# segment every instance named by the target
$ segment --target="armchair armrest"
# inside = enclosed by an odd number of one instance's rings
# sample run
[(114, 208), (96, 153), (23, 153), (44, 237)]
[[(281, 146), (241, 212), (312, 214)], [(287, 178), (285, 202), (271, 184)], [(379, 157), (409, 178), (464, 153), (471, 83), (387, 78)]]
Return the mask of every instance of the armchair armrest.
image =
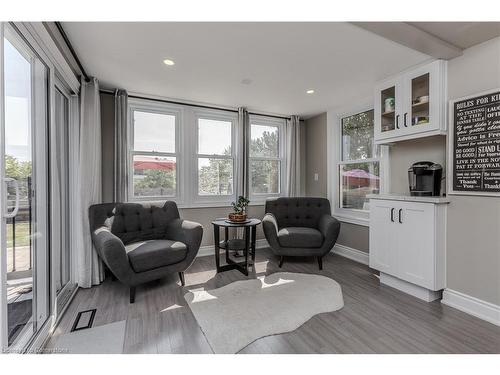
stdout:
[(94, 245), (99, 255), (108, 267), (119, 280), (128, 285), (134, 273), (130, 265), (124, 244), (118, 237), (111, 233), (109, 229), (103, 226), (95, 230), (92, 234)]
[(278, 240), (278, 233), (279, 229), (277, 221), (274, 215), (270, 213), (266, 213), (262, 221), (263, 228), (264, 234), (271, 248), (279, 248), (280, 246)]
[(203, 233), (203, 228), (201, 224), (194, 222), (181, 219), (175, 219), (168, 224), (166, 232), (167, 238), (172, 240), (179, 241), (185, 243), (188, 247), (188, 252), (194, 251), (195, 255), (196, 254), (201, 244)]
[(322, 234), (324, 238), (323, 247), (329, 247), (329, 248), (333, 247), (337, 239), (340, 232), (340, 222), (335, 218), (329, 215), (321, 215), (318, 225), (318, 229)]

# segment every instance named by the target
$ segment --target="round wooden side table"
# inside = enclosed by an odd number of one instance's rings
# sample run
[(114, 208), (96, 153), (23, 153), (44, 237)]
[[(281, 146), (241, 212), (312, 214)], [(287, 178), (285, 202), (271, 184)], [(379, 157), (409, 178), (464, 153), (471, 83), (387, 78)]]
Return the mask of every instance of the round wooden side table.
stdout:
[[(248, 219), (247, 221), (240, 223), (228, 221), (226, 218), (221, 218), (213, 221), (215, 254), (216, 267), (217, 273), (235, 269), (236, 269), (248, 277), (248, 258), (249, 252), (251, 253), (252, 261), (255, 262), (255, 255), (256, 233), (257, 226), (262, 222), (258, 219)], [(244, 234), (243, 238), (229, 239), (228, 236), (229, 228), (244, 228)], [(229, 257), (229, 250), (243, 250), (245, 260), (241, 262), (236, 262)], [(220, 250), (225, 249), (225, 265), (220, 265)], [(220, 241), (220, 229), (224, 227), (224, 240)]]

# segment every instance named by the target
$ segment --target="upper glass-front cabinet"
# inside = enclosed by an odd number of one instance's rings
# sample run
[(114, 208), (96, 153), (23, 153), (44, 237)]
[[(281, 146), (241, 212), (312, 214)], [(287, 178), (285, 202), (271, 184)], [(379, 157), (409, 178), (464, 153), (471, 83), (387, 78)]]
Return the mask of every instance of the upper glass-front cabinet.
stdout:
[(375, 142), (379, 144), (390, 143), (398, 141), (441, 134), (446, 134), (445, 107), (445, 92), (446, 62), (438, 60), (403, 73), (377, 84), (375, 91)]
[(381, 119), (380, 132), (388, 132), (396, 130), (396, 87), (397, 86), (393, 85), (380, 91), (380, 98), (381, 114), (380, 121)]
[(411, 126), (425, 125), (429, 125), (429, 117), (430, 113), (429, 109), (430, 93), (430, 73), (426, 73), (422, 75), (411, 79), (411, 117), (410, 115), (411, 122)]

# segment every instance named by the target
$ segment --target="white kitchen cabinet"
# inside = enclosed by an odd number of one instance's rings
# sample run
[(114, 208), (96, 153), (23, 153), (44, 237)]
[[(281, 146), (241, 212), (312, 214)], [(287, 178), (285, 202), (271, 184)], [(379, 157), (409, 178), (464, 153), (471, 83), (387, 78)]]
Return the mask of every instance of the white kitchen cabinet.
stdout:
[(439, 291), (445, 287), (445, 261), (446, 209), (448, 200), (444, 198), (379, 195), (370, 195), (370, 248), (369, 261), (370, 267), (380, 271), (380, 278), (381, 282), (397, 288), (427, 301), (431, 301), (440, 297)]
[[(395, 269), (396, 254), (395, 243), (391, 237), (392, 229), (395, 223), (391, 220), (391, 211), (394, 212), (394, 205), (392, 201), (375, 200), (371, 200), (370, 205), (370, 250), (370, 258), (369, 256), (370, 267), (384, 272), (388, 272), (392, 269)], [(376, 227), (378, 230), (372, 230), (372, 227)]]
[(374, 97), (375, 123), (374, 138), (376, 144), (385, 144), (399, 141), (435, 135), (445, 135), (447, 130), (446, 117), (446, 62), (442, 60), (437, 60), (399, 74), (376, 84)]

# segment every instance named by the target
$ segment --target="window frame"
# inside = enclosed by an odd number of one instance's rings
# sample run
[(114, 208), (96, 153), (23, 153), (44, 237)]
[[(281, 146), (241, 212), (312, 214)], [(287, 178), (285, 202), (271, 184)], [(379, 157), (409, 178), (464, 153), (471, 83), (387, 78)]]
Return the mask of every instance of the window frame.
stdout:
[[(61, 169), (62, 180), (63, 182), (60, 187), (61, 191), (64, 191), (64, 199), (60, 203), (67, 217), (72, 217), (71, 197), (69, 181), (71, 177), (70, 168), (70, 132), (71, 122), (74, 115), (72, 112), (72, 102), (75, 98), (71, 94), (70, 90), (61, 78), (56, 73), (54, 85), (54, 127), (56, 124), (56, 103), (55, 96), (57, 92), (67, 100), (66, 116), (67, 126), (63, 135), (64, 139), (63, 146), (65, 149), (61, 155), (67, 159), (61, 163), (65, 166)], [(63, 292), (68, 288), (72, 282), (71, 269), (71, 265), (73, 261), (71, 251), (69, 251), (71, 243), (71, 236), (70, 223), (65, 223), (64, 220), (59, 224), (62, 230), (56, 235), (52, 234), (57, 241), (64, 244), (61, 248), (61, 254), (66, 251), (67, 263), (68, 268), (66, 271), (68, 274), (68, 281), (62, 285), (59, 291), (56, 290), (56, 302), (58, 297), (63, 296)], [(55, 281), (56, 274), (55, 267), (60, 267), (52, 261), (53, 270), (52, 275)], [(52, 150), (54, 159), (59, 156)], [(54, 137), (57, 131), (53, 130)], [(61, 280), (63, 272), (60, 273)], [(58, 161), (54, 160), (54, 164)]]
[[(145, 99), (129, 99), (128, 110), (128, 169), (129, 173), (128, 184), (128, 201), (133, 202), (164, 200), (172, 200), (179, 204), (183, 203), (185, 199), (185, 193), (183, 189), (185, 179), (183, 173), (184, 159), (182, 151), (182, 129), (181, 125), (183, 117), (183, 111), (182, 107), (168, 103), (160, 103)], [(170, 196), (161, 195), (153, 196), (135, 196), (134, 189), (134, 177), (133, 158), (137, 155), (141, 155), (167, 157), (176, 157), (176, 181), (175, 196)], [(134, 119), (134, 111), (175, 116), (175, 152), (142, 151), (134, 149), (134, 132), (135, 128)]]
[[(228, 111), (200, 108), (194, 108), (190, 110), (192, 121), (190, 121), (193, 135), (191, 144), (191, 159), (190, 167), (191, 177), (189, 185), (193, 187), (190, 196), (192, 205), (197, 207), (209, 205), (214, 205), (223, 207), (229, 206), (231, 202), (236, 201), (239, 177), (237, 166), (239, 153), (238, 152), (238, 114)], [(211, 157), (218, 159), (230, 159), (233, 163), (233, 190), (231, 195), (199, 195), (199, 175), (198, 164), (200, 158), (209, 158)], [(231, 156), (219, 154), (203, 154), (199, 153), (199, 119), (229, 122), (231, 123)]]
[(340, 165), (353, 164), (363, 162), (379, 162), (379, 172), (380, 184), (379, 189), (380, 193), (384, 193), (388, 190), (389, 184), (389, 175), (388, 146), (378, 145), (379, 149), (379, 155), (371, 158), (345, 161), (343, 159), (342, 119), (348, 117), (374, 109), (372, 100), (365, 100), (358, 106), (347, 107), (327, 115), (329, 144), (333, 145), (333, 149), (329, 146), (329, 155), (328, 160), (332, 160), (331, 166), (328, 172), (329, 198), (332, 203), (332, 212), (335, 217), (344, 222), (365, 226), (369, 226), (369, 211), (354, 209), (340, 208), (340, 201), (341, 186), (340, 173)]
[[(249, 114), (248, 133), (248, 193), (251, 205), (260, 205), (264, 204), (267, 198), (284, 196), (286, 188), (286, 144), (285, 135), (286, 119), (282, 119), (261, 115), (257, 115)], [(265, 193), (254, 193), (252, 187), (252, 175), (251, 164), (253, 160), (258, 161), (269, 161), (267, 160), (279, 161), (280, 168), (279, 175), (279, 192), (267, 194)], [(251, 156), (250, 149), (252, 125), (272, 126), (278, 128), (278, 157), (255, 157)]]

